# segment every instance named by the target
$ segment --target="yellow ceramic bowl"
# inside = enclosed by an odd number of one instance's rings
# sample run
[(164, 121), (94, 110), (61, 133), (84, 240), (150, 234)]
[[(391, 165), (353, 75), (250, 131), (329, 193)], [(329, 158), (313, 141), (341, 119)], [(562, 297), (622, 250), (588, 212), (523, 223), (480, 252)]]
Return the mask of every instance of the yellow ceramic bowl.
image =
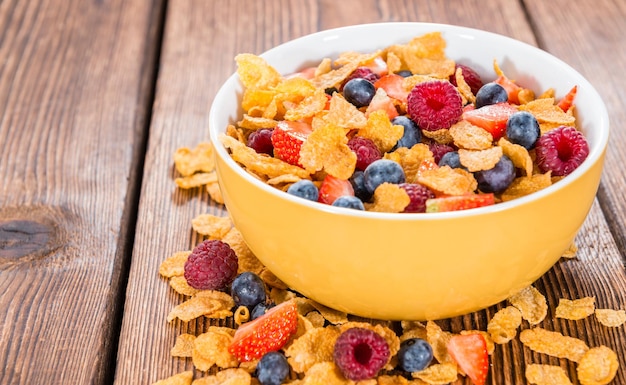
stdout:
[(501, 301), (534, 281), (549, 270), (571, 243), (590, 210), (599, 184), (609, 132), (608, 114), (601, 98), (589, 82), (567, 64), (541, 50), (510, 38), (482, 31), (449, 25), (418, 23), (383, 23), (348, 27), (312, 34), (281, 45), (262, 55), (283, 74), (288, 74), (348, 50), (368, 52), (396, 43), (406, 43), (413, 37), (432, 31), (440, 31), (447, 42), (447, 56), (459, 62), (471, 65), (486, 79), (495, 78), (492, 65), (495, 58), (507, 76), (538, 93), (552, 86), (560, 98), (574, 85), (578, 85), (577, 106), (578, 121), (590, 144), (590, 154), (584, 163), (569, 176), (550, 187), (526, 197), (489, 207), (457, 212), (424, 214), (392, 214), (365, 212), (320, 204), (293, 197), (253, 178), (231, 159), (217, 138), (228, 125), (240, 119), (242, 89), (236, 74), (230, 77), (216, 95), (210, 114), (210, 138), (216, 145), (217, 171), (226, 207), (250, 248), (265, 265), (290, 287), (323, 304), (352, 314), (381, 319), (438, 319), (469, 313)]

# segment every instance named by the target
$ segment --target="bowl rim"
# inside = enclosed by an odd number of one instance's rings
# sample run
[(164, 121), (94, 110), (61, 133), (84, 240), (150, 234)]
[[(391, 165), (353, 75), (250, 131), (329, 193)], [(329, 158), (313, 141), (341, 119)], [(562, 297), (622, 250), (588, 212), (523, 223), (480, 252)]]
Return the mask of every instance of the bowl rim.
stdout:
[(215, 156), (220, 156), (225, 163), (248, 182), (277, 197), (319, 211), (337, 215), (344, 215), (363, 218), (393, 220), (397, 221), (444, 220), (455, 218), (479, 216), (509, 210), (543, 198), (565, 188), (583, 175), (595, 164), (602, 159), (608, 145), (609, 135), (609, 116), (605, 103), (593, 85), (579, 72), (561, 59), (538, 47), (510, 37), (496, 33), (474, 28), (441, 23), (417, 22), (382, 22), (351, 25), (318, 31), (282, 43), (260, 54), (264, 58), (272, 55), (288, 46), (306, 39), (328, 38), (361, 29), (380, 28), (403, 26), (427, 29), (433, 32), (437, 31), (478, 36), (486, 36), (504, 41), (531, 50), (536, 54), (556, 63), (576, 76), (578, 85), (584, 84), (586, 91), (592, 93), (592, 97), (599, 100), (598, 125), (601, 129), (596, 133), (597, 137), (585, 161), (574, 171), (559, 181), (541, 190), (522, 197), (488, 206), (457, 211), (430, 213), (390, 213), (366, 211), (334, 206), (308, 200), (290, 195), (257, 179), (244, 170), (230, 155), (218, 138), (224, 131), (225, 127), (215, 127), (216, 115), (224, 113), (218, 109), (218, 101), (226, 95), (241, 86), (236, 71), (228, 77), (216, 93), (209, 112), (209, 136), (214, 148)]

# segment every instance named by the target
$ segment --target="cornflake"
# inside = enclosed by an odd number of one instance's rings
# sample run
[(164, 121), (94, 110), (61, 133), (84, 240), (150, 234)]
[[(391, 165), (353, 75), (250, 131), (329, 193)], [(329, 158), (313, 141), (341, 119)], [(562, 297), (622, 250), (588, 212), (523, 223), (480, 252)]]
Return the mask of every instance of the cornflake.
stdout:
[(522, 320), (521, 312), (515, 306), (508, 306), (498, 311), (489, 321), (487, 326), (487, 330), (494, 343), (503, 344), (507, 343), (516, 337), (518, 328), (520, 327)]
[(194, 365), (198, 370), (207, 371), (215, 365), (220, 368), (228, 368), (237, 367), (239, 363), (237, 359), (229, 353), (228, 346), (232, 343), (235, 330), (227, 327), (210, 326), (207, 332), (200, 334), (194, 341), (194, 347), (192, 353), (192, 358)]
[(232, 222), (229, 217), (216, 216), (211, 214), (201, 214), (192, 219), (192, 228), (198, 233), (202, 235), (207, 236), (211, 239), (221, 239), (229, 232), (232, 227)]
[(193, 378), (193, 371), (187, 371), (180, 373), (159, 381), (153, 383), (152, 385), (191, 385)]
[(544, 320), (547, 314), (547, 302), (544, 296), (533, 286), (528, 286), (516, 294), (508, 298), (509, 303), (519, 309), (524, 320), (528, 321), (530, 325), (535, 325)]
[(199, 172), (203, 172), (208, 173), (214, 170), (215, 164), (213, 153), (213, 147), (211, 143), (207, 142), (200, 142), (193, 150), (186, 147), (181, 147), (176, 150), (174, 154), (174, 164), (176, 169), (183, 177), (187, 177)]
[(372, 200), (372, 203), (366, 203), (365, 206), (368, 211), (377, 212), (383, 212), (400, 213), (410, 204), (410, 198), (405, 190), (401, 188), (396, 184), (385, 182), (378, 186), (374, 192)]
[(429, 384), (434, 385), (446, 385), (457, 380), (458, 374), (457, 368), (455, 364), (449, 363), (443, 363), (439, 364), (433, 364), (429, 366), (425, 369), (421, 371), (412, 373), (412, 377), (419, 379)]
[(356, 166), (357, 156), (347, 145), (348, 139), (343, 128), (332, 124), (327, 124), (313, 131), (302, 145), (300, 152), (300, 161), (303, 166), (309, 173), (313, 173), (323, 170), (335, 177), (340, 179), (347, 180), (354, 172)]
[(560, 299), (554, 315), (558, 318), (562, 318), (572, 320), (578, 320), (583, 319), (593, 314), (595, 310), (595, 297), (587, 297), (574, 300)]
[(585, 342), (576, 338), (565, 336), (559, 332), (549, 331), (539, 327), (530, 329), (526, 329), (521, 332), (519, 337), (521, 342), (530, 349), (539, 353), (543, 353), (555, 357), (568, 359), (574, 362), (578, 362), (581, 358), (589, 349)]
[(294, 340), (292, 344), (286, 349), (285, 354), (292, 369), (298, 373), (303, 373), (307, 371), (317, 363), (333, 361), (333, 351), (335, 343), (340, 334), (339, 330), (336, 327), (316, 328), (315, 327), (308, 330), (301, 336)]
[(498, 162), (503, 155), (503, 151), (501, 147), (495, 146), (497, 147), (492, 147), (482, 150), (473, 150), (459, 149), (458, 151), (460, 163), (468, 169), (468, 171), (473, 172), (492, 169)]
[(560, 366), (537, 364), (531, 364), (526, 367), (525, 374), (526, 379), (530, 384), (537, 385), (572, 385), (572, 384), (564, 369)]
[(493, 136), (487, 131), (464, 120), (461, 120), (450, 127), (449, 131), (455, 145), (460, 148), (468, 150), (484, 150), (492, 147), (493, 143)]
[(178, 336), (177, 336), (175, 344), (170, 351), (170, 354), (174, 357), (181, 357), (183, 358), (188, 357), (192, 357), (192, 352), (194, 347), (194, 343), (196, 336), (192, 334), (184, 333)]
[(609, 383), (615, 378), (619, 365), (618, 359), (616, 353), (606, 346), (599, 346), (590, 349), (584, 354), (578, 363), (577, 370), (578, 378), (582, 385), (605, 385)]
[(182, 276), (184, 273), (184, 265), (192, 251), (181, 251), (175, 253), (161, 262), (159, 269), (159, 274), (164, 277), (168, 278), (176, 276)]
[(622, 310), (604, 309), (595, 309), (595, 315), (596, 319), (603, 325), (609, 327), (620, 327), (626, 323), (626, 311)]
[(170, 322), (177, 318), (184, 322), (188, 322), (201, 316), (205, 316), (211, 318), (225, 318), (232, 315), (231, 309), (234, 305), (234, 300), (227, 294), (222, 292), (210, 290), (202, 290), (186, 301), (173, 308), (167, 317), (167, 321)]

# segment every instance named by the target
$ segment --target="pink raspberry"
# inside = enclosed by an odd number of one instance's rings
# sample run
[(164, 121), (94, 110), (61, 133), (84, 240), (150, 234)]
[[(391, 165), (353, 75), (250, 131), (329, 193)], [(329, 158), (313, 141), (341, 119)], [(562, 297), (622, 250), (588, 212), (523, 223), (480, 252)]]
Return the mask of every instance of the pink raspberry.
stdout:
[(372, 140), (367, 138), (358, 136), (354, 136), (349, 140), (347, 144), (350, 149), (357, 155), (356, 169), (363, 171), (368, 165), (382, 157), (380, 150), (377, 147)]
[(355, 327), (346, 330), (339, 336), (334, 346), (334, 350), (333, 355), (335, 363), (346, 378), (350, 380), (357, 381), (363, 380), (375, 377), (382, 367), (387, 363), (390, 353), (389, 347), (385, 339), (377, 333), (371, 330), (362, 328)]
[(435, 142), (432, 142), (428, 144), (430, 150), (433, 154), (435, 163), (437, 163), (438, 164), (441, 159), (446, 153), (450, 152), (455, 151), (455, 148), (449, 145)]
[(200, 290), (222, 290), (228, 287), (235, 277), (238, 269), (238, 258), (234, 251), (228, 244), (218, 240), (205, 240), (194, 248), (192, 252), (189, 256), (184, 266), (184, 275), (189, 285)]
[(369, 68), (367, 67), (357, 67), (342, 83), (340, 87), (340, 92), (342, 91), (345, 84), (349, 81), (355, 78), (362, 78), (367, 80), (371, 82), (372, 84), (376, 82), (380, 77)]
[(436, 131), (440, 129), (447, 129), (455, 123), (459, 121), (463, 112), (462, 98), (458, 91), (450, 82), (446, 81), (434, 80), (416, 84), (407, 96), (407, 111), (409, 115), (418, 125), (422, 129), (428, 131)]
[[(465, 81), (470, 87), (473, 94), (475, 95), (478, 91), (483, 85), (483, 82), (480, 76), (475, 70), (470, 67), (466, 65), (456, 63), (455, 68), (455, 73), (457, 68), (461, 68), (463, 76)], [(457, 86), (455, 74), (452, 74), (449, 79), (451, 83), (455, 86)]]
[(398, 186), (406, 191), (410, 198), (410, 202), (408, 206), (404, 209), (403, 213), (424, 213), (426, 210), (426, 200), (429, 199), (435, 198), (434, 193), (430, 189), (423, 185), (414, 183), (403, 183), (398, 185)]
[(572, 172), (585, 160), (589, 153), (588, 143), (582, 133), (573, 127), (567, 126), (560, 126), (542, 135), (538, 140), (535, 148), (537, 165), (544, 172), (552, 171), (552, 176), (566, 176)]

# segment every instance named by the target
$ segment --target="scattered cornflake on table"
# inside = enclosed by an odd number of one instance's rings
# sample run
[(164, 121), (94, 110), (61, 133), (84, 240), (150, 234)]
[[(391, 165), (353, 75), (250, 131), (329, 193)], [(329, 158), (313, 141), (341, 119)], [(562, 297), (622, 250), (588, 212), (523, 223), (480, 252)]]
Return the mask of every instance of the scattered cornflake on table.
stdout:
[(210, 214), (201, 214), (192, 219), (192, 226), (193, 230), (202, 235), (207, 236), (211, 239), (222, 239), (231, 229), (233, 225), (232, 222), (228, 216), (218, 216)]
[(236, 367), (240, 364), (236, 357), (231, 354), (228, 349), (233, 340), (235, 330), (227, 327), (210, 326), (207, 332), (201, 334), (195, 339), (192, 354), (192, 358), (194, 365), (198, 370), (207, 371), (214, 366), (221, 368), (231, 368)]
[(576, 257), (577, 255), (578, 247), (575, 242), (572, 242), (566, 251), (563, 253), (562, 258), (571, 259)]
[(602, 309), (596, 309), (595, 312), (596, 319), (603, 325), (609, 327), (620, 327), (626, 323), (626, 310)]
[(189, 285), (186, 279), (183, 275), (178, 275), (170, 278), (169, 282), (171, 287), (178, 293), (187, 297), (191, 297), (198, 293), (200, 289), (196, 289)]
[(589, 349), (581, 358), (577, 367), (577, 375), (582, 385), (605, 385), (611, 382), (616, 375), (619, 365), (617, 354), (611, 349), (605, 346), (600, 346)]
[(555, 331), (549, 331), (540, 327), (536, 327), (531, 329), (526, 329), (521, 332), (519, 336), (520, 341), (527, 347), (535, 352), (542, 353), (555, 357), (568, 359), (574, 362), (579, 362), (581, 358), (589, 349), (585, 342), (577, 338), (567, 336)]
[(530, 384), (537, 385), (572, 385), (572, 384), (565, 370), (559, 366), (539, 364), (530, 364), (526, 367), (525, 374), (526, 379)]
[(252, 378), (250, 374), (246, 370), (239, 368), (232, 368), (220, 371), (213, 375), (197, 379), (193, 381), (192, 385), (250, 385), (252, 382)]
[(500, 310), (488, 321), (487, 330), (494, 343), (503, 344), (507, 343), (516, 337), (518, 328), (520, 327), (522, 320), (522, 315), (518, 308), (512, 306), (508, 306)]
[(435, 359), (440, 363), (449, 363), (455, 365), (455, 362), (448, 352), (447, 346), (452, 334), (446, 331), (442, 330), (440, 326), (434, 321), (428, 321), (426, 325), (426, 341), (431, 345)]
[(159, 274), (164, 277), (168, 278), (176, 276), (182, 276), (184, 273), (184, 265), (192, 251), (179, 251), (164, 260), (160, 265), (159, 270)]
[(429, 366), (425, 369), (421, 371), (412, 373), (412, 377), (419, 379), (429, 384), (437, 385), (435, 384), (443, 385), (448, 384), (457, 380), (458, 374), (457, 368), (456, 364), (450, 363), (443, 363), (439, 364), (433, 364)]
[(316, 364), (323, 362), (333, 362), (333, 351), (335, 342), (340, 334), (338, 328), (334, 327), (327, 327), (325, 328), (314, 328), (307, 330), (304, 334), (293, 341), (286, 349), (285, 354), (292, 369), (298, 373), (304, 373)]
[(170, 351), (170, 354), (174, 357), (179, 357), (183, 358), (188, 357), (192, 357), (192, 354), (196, 337), (194, 334), (184, 333), (177, 336), (175, 344)]
[(215, 166), (215, 162), (213, 152), (213, 147), (211, 143), (207, 142), (201, 142), (193, 149), (186, 147), (181, 147), (176, 150), (174, 154), (174, 164), (176, 169), (183, 177), (187, 177), (199, 172), (203, 172), (208, 173), (214, 170)]
[(178, 187), (182, 189), (190, 189), (198, 187), (205, 185), (217, 183), (217, 175), (215, 171), (208, 173), (196, 173), (189, 176), (176, 178), (175, 182)]
[(205, 316), (211, 318), (225, 318), (232, 315), (231, 309), (234, 307), (234, 301), (230, 295), (219, 291), (209, 290), (202, 290), (186, 301), (173, 308), (167, 317), (167, 321), (170, 322), (177, 318), (185, 322), (190, 321), (201, 316)]
[(560, 299), (555, 311), (555, 316), (558, 318), (562, 318), (570, 320), (580, 320), (586, 318), (594, 313), (595, 309), (595, 297), (584, 297), (576, 300)]
[(181, 373), (180, 373), (153, 383), (152, 385), (191, 385), (193, 378), (193, 371), (186, 371)]
[(545, 296), (538, 291), (535, 287), (531, 285), (523, 289), (514, 295), (508, 298), (509, 303), (519, 309), (524, 320), (528, 321), (530, 325), (536, 325), (545, 319), (548, 308)]

